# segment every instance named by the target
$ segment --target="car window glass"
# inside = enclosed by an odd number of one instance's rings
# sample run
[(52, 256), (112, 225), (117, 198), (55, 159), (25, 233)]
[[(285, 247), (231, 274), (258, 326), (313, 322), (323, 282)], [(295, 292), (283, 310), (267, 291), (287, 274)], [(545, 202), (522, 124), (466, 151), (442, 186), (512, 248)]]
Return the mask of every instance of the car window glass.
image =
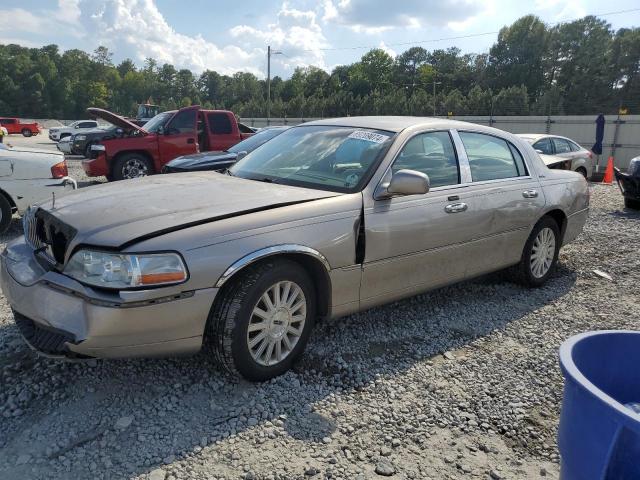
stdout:
[(521, 154), (515, 146), (510, 143), (507, 143), (510, 149), (513, 157), (515, 161), (517, 170), (519, 176), (523, 176), (528, 174), (524, 160)]
[(435, 187), (459, 184), (459, 167), (453, 143), (448, 132), (430, 132), (417, 135), (408, 141), (400, 152), (392, 167), (393, 174), (402, 169), (408, 169), (418, 171), (429, 175), (431, 188)]
[(15, 119), (1, 119), (0, 122), (0, 124), (13, 124), (15, 123)]
[(94, 122), (83, 122), (79, 124), (79, 128), (94, 128), (98, 125)]
[(216, 134), (232, 134), (232, 125), (230, 120), (228, 114), (224, 113), (208, 113), (208, 120), (210, 128), (211, 133)]
[(516, 177), (525, 173), (519, 173), (519, 169), (508, 142), (500, 138), (484, 134), (468, 132), (459, 132), (460, 136), (465, 148), (469, 162), (472, 178), (474, 182)]
[(533, 144), (534, 150), (538, 150), (544, 154), (551, 155), (553, 154), (553, 150), (551, 142), (552, 141), (548, 138), (544, 138)]
[(172, 119), (167, 127), (166, 132), (169, 134), (194, 133), (195, 131), (197, 110), (189, 109), (190, 110), (179, 111)]
[(568, 141), (570, 148), (572, 152), (576, 152), (580, 150), (581, 148), (580, 146), (575, 143), (571, 141)]
[(560, 154), (567, 153), (571, 151), (571, 149), (569, 145), (569, 142), (563, 139), (558, 138), (554, 138), (553, 143), (555, 147), (555, 152), (556, 154)]

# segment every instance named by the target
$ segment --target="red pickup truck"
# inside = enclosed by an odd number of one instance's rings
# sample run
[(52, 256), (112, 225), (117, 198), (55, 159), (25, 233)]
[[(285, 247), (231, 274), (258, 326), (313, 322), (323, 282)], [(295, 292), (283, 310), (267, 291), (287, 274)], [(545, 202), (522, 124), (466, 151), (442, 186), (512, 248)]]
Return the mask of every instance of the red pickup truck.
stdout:
[(141, 127), (111, 112), (96, 108), (88, 108), (88, 113), (93, 117), (99, 117), (119, 128), (114, 136), (105, 138), (97, 145), (92, 146), (93, 158), (83, 161), (82, 165), (88, 176), (106, 176), (109, 181), (133, 178), (159, 173), (165, 164), (177, 157), (204, 151), (225, 150), (253, 134), (241, 132), (235, 116), (232, 112), (221, 110), (203, 110), (197, 105), (158, 114)]
[(8, 134), (21, 134), (25, 137), (30, 137), (39, 134), (41, 130), (39, 124), (35, 122), (27, 123), (22, 123), (19, 118), (5, 117), (0, 117), (0, 127), (3, 127), (7, 129)]

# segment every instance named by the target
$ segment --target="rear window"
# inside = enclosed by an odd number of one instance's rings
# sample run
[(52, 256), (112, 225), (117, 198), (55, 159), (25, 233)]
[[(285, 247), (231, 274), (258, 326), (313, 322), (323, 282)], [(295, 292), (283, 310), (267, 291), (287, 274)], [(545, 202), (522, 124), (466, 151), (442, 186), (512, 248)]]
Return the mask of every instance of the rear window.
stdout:
[(208, 120), (211, 133), (216, 134), (232, 134), (232, 126), (231, 121), (227, 113), (208, 113)]
[(522, 157), (516, 148), (505, 140), (500, 138), (489, 135), (471, 132), (459, 132), (460, 136), (465, 148), (469, 162), (473, 182), (485, 181), (523, 176), (527, 174)]
[(559, 138), (553, 138), (553, 143), (555, 147), (555, 153), (557, 154), (561, 154), (570, 152), (571, 150), (569, 143), (567, 140)]
[(550, 138), (544, 138), (533, 144), (534, 149), (539, 151), (544, 154), (548, 155), (552, 155), (553, 153), (553, 149)]

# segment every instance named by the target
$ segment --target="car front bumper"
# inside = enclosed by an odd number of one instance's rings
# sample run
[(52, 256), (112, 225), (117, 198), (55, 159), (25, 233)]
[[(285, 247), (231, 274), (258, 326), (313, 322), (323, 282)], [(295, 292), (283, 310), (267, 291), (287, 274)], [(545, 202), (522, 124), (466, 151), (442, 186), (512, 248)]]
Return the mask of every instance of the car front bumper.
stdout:
[(109, 173), (109, 167), (107, 161), (106, 156), (104, 152), (100, 152), (96, 158), (82, 160), (82, 166), (86, 174), (91, 177), (100, 176), (107, 176)]
[(46, 356), (73, 358), (118, 358), (164, 356), (194, 353), (201, 348), (205, 324), (217, 289), (213, 288), (191, 291), (180, 291), (170, 287), (153, 290), (119, 292), (113, 293), (94, 290), (65, 275), (43, 268), (35, 256), (33, 250), (22, 237), (10, 244), (0, 257), (0, 283), (3, 292), (14, 313), (17, 324), (28, 345)]

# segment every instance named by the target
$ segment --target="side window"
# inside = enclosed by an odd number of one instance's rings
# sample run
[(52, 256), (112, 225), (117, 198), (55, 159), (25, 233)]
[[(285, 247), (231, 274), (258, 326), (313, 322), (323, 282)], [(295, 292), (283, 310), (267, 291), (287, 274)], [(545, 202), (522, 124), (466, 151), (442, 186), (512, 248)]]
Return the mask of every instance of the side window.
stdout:
[(555, 150), (556, 154), (560, 154), (567, 153), (571, 151), (571, 149), (569, 145), (569, 142), (563, 139), (559, 138), (553, 138), (553, 143), (555, 147)]
[(551, 155), (553, 154), (553, 149), (550, 138), (545, 138), (540, 140), (533, 145), (533, 148), (540, 151), (544, 154)]
[(15, 119), (0, 119), (0, 124), (8, 125), (10, 124), (14, 124), (16, 122)]
[(580, 150), (581, 148), (579, 145), (574, 142), (570, 141), (569, 142), (570, 148), (572, 152), (576, 152)]
[(180, 111), (173, 117), (166, 129), (167, 134), (195, 133), (197, 110), (193, 109)]
[(424, 173), (429, 176), (431, 187), (454, 185), (460, 183), (458, 162), (453, 143), (448, 132), (443, 131), (418, 134), (407, 142), (397, 157), (392, 167), (393, 173), (403, 169), (409, 169)]
[(232, 125), (230, 120), (228, 114), (224, 113), (211, 113), (207, 115), (211, 133), (216, 134), (232, 134)]
[(83, 122), (79, 124), (79, 128), (93, 128), (97, 127), (97, 123), (95, 122)]
[(526, 172), (523, 159), (517, 150), (508, 142), (500, 138), (484, 134), (468, 132), (459, 132), (462, 141), (466, 151), (470, 166), (472, 181), (476, 182), (516, 177), (526, 175)]

